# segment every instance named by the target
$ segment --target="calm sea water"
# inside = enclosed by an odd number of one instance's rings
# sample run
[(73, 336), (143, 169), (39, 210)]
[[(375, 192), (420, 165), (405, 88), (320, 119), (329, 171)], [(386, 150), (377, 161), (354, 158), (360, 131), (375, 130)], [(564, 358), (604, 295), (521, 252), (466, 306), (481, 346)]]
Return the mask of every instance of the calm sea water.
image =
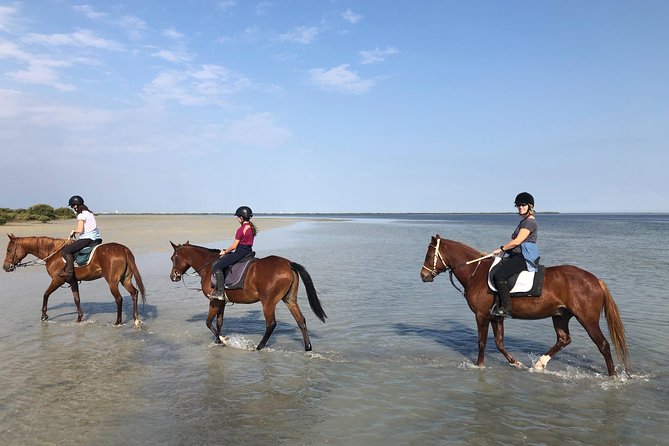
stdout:
[[(510, 367), (489, 338), (485, 368), (476, 368), (476, 325), (465, 301), (443, 274), (433, 283), (423, 284), (418, 276), (431, 234), (458, 240), (485, 252), (507, 240), (518, 221), (515, 215), (415, 215), (359, 216), (325, 222), (312, 217), (287, 228), (261, 232), (255, 245), (259, 257), (275, 253), (303, 264), (312, 276), (329, 318), (324, 325), (311, 313), (303, 291), (298, 299), (307, 319), (314, 351), (305, 354), (298, 328), (284, 305), (277, 308), (278, 326), (265, 351), (249, 351), (262, 337), (264, 322), (260, 304), (228, 306), (223, 328), (233, 344), (227, 347), (214, 345), (204, 322), (208, 305), (193, 279), (175, 285), (168, 279), (171, 252), (136, 255), (149, 295), (142, 328), (114, 327), (115, 305), (103, 280), (81, 285), (85, 323), (75, 324), (76, 312), (69, 290), (58, 290), (50, 299), (48, 323), (39, 322), (41, 295), (49, 280), (41, 267), (0, 274), (0, 445), (48, 444), (213, 444), (378, 445), (510, 444), (631, 445), (667, 444), (669, 411), (667, 359), (669, 348), (668, 255), (669, 215), (539, 215), (542, 264), (574, 263), (606, 280), (622, 314), (633, 365), (631, 378), (608, 379), (602, 356), (575, 319), (570, 325), (574, 342), (556, 356), (542, 373)], [(555, 343), (553, 325), (549, 319), (540, 321), (509, 320), (506, 324), (506, 346), (515, 357), (528, 366)], [(130, 298), (126, 298), (124, 321), (131, 321)]]

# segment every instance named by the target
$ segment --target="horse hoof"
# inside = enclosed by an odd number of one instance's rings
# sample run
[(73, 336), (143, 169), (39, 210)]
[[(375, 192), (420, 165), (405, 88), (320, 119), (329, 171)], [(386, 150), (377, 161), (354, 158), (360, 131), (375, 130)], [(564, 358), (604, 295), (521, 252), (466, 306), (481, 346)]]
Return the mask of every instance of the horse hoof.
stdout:
[(45, 315), (41, 317), (41, 321), (43, 322), (48, 320), (48, 316)]
[(217, 343), (226, 346), (228, 345), (229, 337), (225, 336), (219, 336), (218, 341)]
[(551, 357), (547, 355), (544, 355), (539, 358), (535, 364), (534, 363), (533, 369), (537, 371), (541, 371), (545, 369), (547, 364), (551, 358)]

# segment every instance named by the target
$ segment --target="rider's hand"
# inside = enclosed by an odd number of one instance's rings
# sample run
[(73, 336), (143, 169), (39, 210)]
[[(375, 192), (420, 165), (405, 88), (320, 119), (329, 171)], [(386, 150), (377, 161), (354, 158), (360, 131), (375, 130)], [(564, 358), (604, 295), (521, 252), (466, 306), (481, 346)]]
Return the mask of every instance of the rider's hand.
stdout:
[(495, 248), (492, 252), (493, 255), (500, 255), (502, 252), (502, 250), (498, 248), (496, 250)]
[(76, 234), (76, 230), (72, 230), (70, 233), (69, 238), (73, 238), (75, 235)]

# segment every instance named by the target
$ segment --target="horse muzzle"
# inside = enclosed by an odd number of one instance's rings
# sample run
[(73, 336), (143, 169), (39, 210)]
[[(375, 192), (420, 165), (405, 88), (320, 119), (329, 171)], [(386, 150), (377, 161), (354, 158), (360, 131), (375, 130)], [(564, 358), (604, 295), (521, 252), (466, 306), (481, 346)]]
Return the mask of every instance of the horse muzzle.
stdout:
[(182, 276), (181, 274), (174, 271), (170, 273), (170, 278), (172, 282), (178, 282), (181, 280)]
[(8, 272), (12, 272), (16, 270), (16, 265), (12, 264), (5, 263), (3, 266), (4, 271)]

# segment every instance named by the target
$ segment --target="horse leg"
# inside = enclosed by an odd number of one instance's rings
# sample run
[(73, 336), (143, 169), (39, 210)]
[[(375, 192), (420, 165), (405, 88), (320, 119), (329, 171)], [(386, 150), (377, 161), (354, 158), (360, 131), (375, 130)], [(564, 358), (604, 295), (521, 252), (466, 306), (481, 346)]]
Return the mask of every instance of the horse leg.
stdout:
[(79, 288), (78, 283), (75, 278), (70, 284), (74, 302), (77, 308), (77, 312), (78, 316), (77, 318), (77, 322), (81, 322), (83, 319), (83, 311), (81, 310), (80, 301)]
[[(221, 307), (226, 302), (215, 299), (211, 299), (208, 314), (206, 321), (206, 325), (211, 332), (213, 333), (214, 337), (215, 343), (219, 344), (223, 342), (220, 339), (220, 332), (222, 324), (222, 316), (223, 312)], [(215, 328), (212, 323), (213, 319), (220, 313), (221, 315), (220, 325), (217, 320), (217, 327)]]
[(109, 280), (109, 286), (110, 290), (115, 300), (117, 307), (117, 317), (116, 321), (114, 325), (121, 325), (122, 321), (122, 312), (123, 298), (119, 291), (118, 286), (118, 282), (113, 280)]
[(65, 282), (63, 278), (53, 277), (52, 281), (47, 289), (43, 295), (43, 304), (41, 310), (41, 321), (45, 321), (48, 320), (47, 309), (48, 302), (49, 296)]
[(495, 342), (497, 348), (504, 356), (510, 364), (516, 367), (522, 366), (522, 364), (510, 355), (506, 349), (504, 345), (504, 326), (503, 319), (497, 318), (491, 320)]
[(139, 291), (133, 286), (132, 281), (132, 277), (126, 277), (123, 283), (124, 288), (130, 293), (132, 299), (133, 307), (133, 314), (134, 324), (137, 328), (141, 323), (138, 312), (138, 299)]
[(541, 370), (545, 369), (548, 362), (555, 354), (571, 343), (571, 339), (568, 325), (570, 320), (573, 315), (569, 314), (557, 316), (552, 317), (554, 327), (557, 337), (556, 344), (547, 352), (539, 358), (533, 367), (536, 370)]
[(222, 338), (222, 328), (224, 316), (224, 312), (226, 305), (226, 301), (223, 301), (218, 311), (217, 316), (217, 320), (216, 327), (218, 334), (218, 343), (220, 343), (224, 341)]
[(489, 322), (488, 315), (477, 315), (476, 320), (477, 320), (478, 334), (478, 356), (476, 364), (479, 368), (484, 366), (484, 356), (486, 344), (487, 343), (488, 327)]
[(614, 363), (612, 357), (609, 343), (604, 336), (597, 321), (587, 323), (579, 319), (582, 325), (601, 353), (604, 357), (606, 363), (608, 375), (612, 377), (616, 375)]
[(298, 283), (296, 274), (294, 272), (295, 279), (288, 295), (283, 300), (296, 321), (298, 326), (301, 330), (304, 342), (305, 351), (311, 351), (312, 349), (307, 329), (306, 320), (299, 307), (297, 301)]
[(273, 303), (269, 302), (263, 302), (263, 312), (265, 317), (266, 323), (266, 328), (265, 333), (261, 341), (256, 348), (256, 350), (260, 350), (264, 348), (269, 338), (273, 332), (276, 326), (275, 310), (276, 306), (276, 302)]

